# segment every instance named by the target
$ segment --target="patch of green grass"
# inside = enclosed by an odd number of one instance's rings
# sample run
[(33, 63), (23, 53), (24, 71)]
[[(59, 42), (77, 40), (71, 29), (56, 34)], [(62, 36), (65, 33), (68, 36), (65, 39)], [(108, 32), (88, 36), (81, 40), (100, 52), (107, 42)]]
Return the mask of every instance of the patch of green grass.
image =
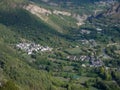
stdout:
[(77, 82), (81, 83), (85, 83), (84, 82), (89, 80), (90, 79), (94, 79), (90, 77), (80, 76), (78, 80), (77, 78)]
[(70, 54), (78, 54), (82, 52), (82, 51), (80, 47), (75, 47), (77, 48), (70, 48), (65, 50), (65, 52), (69, 53)]

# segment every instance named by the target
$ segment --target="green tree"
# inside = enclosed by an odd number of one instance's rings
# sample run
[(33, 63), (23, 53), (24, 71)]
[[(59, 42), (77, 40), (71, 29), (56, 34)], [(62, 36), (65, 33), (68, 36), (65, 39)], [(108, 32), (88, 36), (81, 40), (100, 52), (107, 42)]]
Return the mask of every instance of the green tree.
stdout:
[(7, 81), (1, 88), (0, 86), (0, 90), (19, 90), (19, 88), (11, 81)]

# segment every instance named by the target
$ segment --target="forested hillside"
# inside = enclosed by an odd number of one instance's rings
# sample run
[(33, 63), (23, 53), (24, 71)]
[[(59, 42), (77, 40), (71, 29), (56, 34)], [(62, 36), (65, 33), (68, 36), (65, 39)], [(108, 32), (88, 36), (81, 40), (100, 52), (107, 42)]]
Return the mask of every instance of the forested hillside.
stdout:
[[(56, 86), (53, 85), (52, 82), (54, 82), (53, 78), (49, 75), (47, 75), (48, 73), (44, 71), (40, 71), (35, 69), (28, 65), (29, 64), (24, 61), (26, 61), (16, 50), (15, 48), (14, 50), (14, 45), (24, 40), (43, 44), (44, 45), (53, 45), (53, 47), (57, 45), (59, 45), (60, 41), (66, 42), (65, 39), (67, 38), (62, 37), (62, 35), (54, 30), (54, 29), (47, 25), (39, 19), (33, 15), (26, 11), (22, 9), (22, 5), (26, 4), (26, 2), (17, 0), (1, 0), (0, 3), (1, 7), (0, 5), (0, 90), (31, 90), (29, 89), (34, 90), (54, 90)], [(64, 44), (65, 43), (61, 44), (64, 45)]]
[(120, 28), (120, 16), (119, 18), (120, 10), (120, 4), (118, 1), (108, 0), (47, 0), (0, 0), (0, 90), (120, 90)]

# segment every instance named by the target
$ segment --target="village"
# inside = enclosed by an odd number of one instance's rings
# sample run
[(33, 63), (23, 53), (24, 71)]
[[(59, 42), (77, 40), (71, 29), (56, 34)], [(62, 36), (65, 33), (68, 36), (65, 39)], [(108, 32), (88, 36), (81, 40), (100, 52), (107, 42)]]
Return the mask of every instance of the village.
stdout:
[[(76, 56), (77, 55), (70, 55), (72, 56), (67, 56), (67, 58), (70, 62), (71, 61), (83, 62), (82, 66), (85, 67), (89, 66), (90, 67), (99, 67), (104, 65), (104, 64), (100, 58), (93, 56), (80, 55)], [(86, 62), (87, 62), (87, 64), (83, 64)]]
[(43, 52), (48, 51), (52, 51), (52, 48), (51, 48), (47, 46), (44, 46), (46, 47), (39, 45), (41, 44), (29, 43), (18, 43), (20, 44), (16, 44), (16, 48), (20, 49), (25, 51), (28, 55), (33, 54), (33, 52), (39, 52), (39, 51)]
[(81, 44), (86, 45), (90, 45), (92, 47), (97, 46), (97, 42), (93, 39), (88, 39), (90, 40), (84, 39), (80, 40), (77, 41), (81, 42)]

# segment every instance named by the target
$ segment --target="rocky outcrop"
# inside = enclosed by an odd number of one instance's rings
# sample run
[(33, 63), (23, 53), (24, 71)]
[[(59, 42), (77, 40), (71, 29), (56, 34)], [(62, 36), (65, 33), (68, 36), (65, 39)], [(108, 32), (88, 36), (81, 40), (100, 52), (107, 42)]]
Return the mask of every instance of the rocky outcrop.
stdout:
[(69, 12), (64, 11), (54, 10), (52, 11), (38, 6), (33, 4), (28, 4), (30, 5), (24, 6), (24, 10), (25, 9), (29, 11), (33, 14), (41, 14), (48, 15), (52, 14), (59, 15), (67, 16), (71, 16), (71, 13)]
[(75, 23), (79, 26), (83, 25), (85, 20), (89, 17), (88, 16), (84, 14), (85, 15), (80, 16), (79, 14), (73, 14), (73, 18), (74, 18), (79, 22)]
[(55, 10), (54, 9), (53, 14), (60, 15), (71, 16), (71, 13), (65, 11), (61, 11)]
[(77, 20), (76, 24), (78, 25), (76, 26), (80, 26), (83, 25), (85, 20), (86, 20), (88, 16), (87, 15), (83, 15), (81, 16), (78, 14), (73, 14), (69, 12), (65, 11), (56, 10), (55, 8), (55, 10), (51, 10), (43, 8), (34, 4), (35, 3), (31, 3), (29, 4), (25, 6), (24, 5), (24, 9), (25, 9), (35, 15), (42, 19), (44, 21), (48, 21), (49, 17), (48, 16), (53, 14), (56, 15), (70, 16), (72, 17), (70, 18), (73, 18)]
[(29, 11), (33, 14), (41, 14), (48, 15), (53, 13), (49, 10), (45, 9), (33, 4), (29, 4), (29, 5), (24, 7), (25, 9)]
[(90, 20), (89, 21), (93, 19), (94, 18), (108, 17), (110, 17), (116, 20), (119, 20), (120, 18), (120, 2), (117, 2), (115, 3), (108, 9), (107, 10), (96, 15), (92, 15), (86, 19)]
[(25, 6), (24, 5), (24, 9), (25, 9), (38, 17), (42, 20), (46, 22), (47, 20), (48, 22), (48, 16), (53, 13), (51, 11), (44, 8), (38, 6), (34, 4), (29, 4)]
[(111, 8), (107, 10), (107, 12), (103, 15), (116, 15), (120, 14), (120, 3), (115, 3)]

